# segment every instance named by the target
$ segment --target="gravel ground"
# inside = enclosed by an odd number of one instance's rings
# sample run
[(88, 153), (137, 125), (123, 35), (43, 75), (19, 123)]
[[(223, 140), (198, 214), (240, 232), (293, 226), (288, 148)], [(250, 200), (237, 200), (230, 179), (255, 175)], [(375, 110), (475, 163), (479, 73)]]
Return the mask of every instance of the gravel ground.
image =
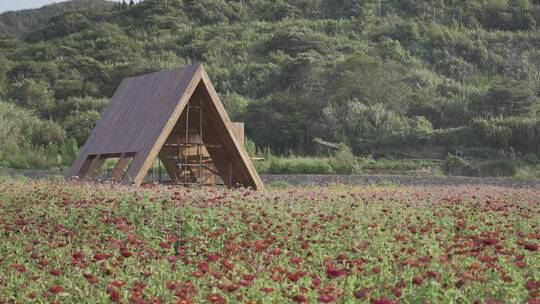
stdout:
[(266, 184), (275, 183), (285, 183), (298, 186), (301, 185), (326, 185), (335, 184), (358, 185), (387, 185), (434, 186), (480, 185), (485, 185), (520, 188), (525, 187), (536, 187), (540, 188), (540, 180), (523, 180), (496, 178), (458, 177), (453, 176), (449, 177), (441, 176), (412, 176), (390, 175), (364, 175), (360, 176), (352, 175), (261, 175), (262, 178)]
[[(312, 185), (329, 185), (334, 184), (357, 185), (379, 185), (444, 186), (471, 185), (486, 185), (517, 188), (528, 187), (540, 188), (540, 180), (520, 180), (504, 178), (492, 178), (431, 176), (413, 176), (391, 175), (310, 175), (306, 174), (292, 175), (276, 175), (262, 174), (261, 177), (266, 184), (287, 184), (295, 186)], [(63, 173), (51, 171), (35, 170), (0, 169), (0, 175), (3, 174), (13, 176), (23, 176), (34, 179), (40, 179), (55, 176), (62, 176)]]

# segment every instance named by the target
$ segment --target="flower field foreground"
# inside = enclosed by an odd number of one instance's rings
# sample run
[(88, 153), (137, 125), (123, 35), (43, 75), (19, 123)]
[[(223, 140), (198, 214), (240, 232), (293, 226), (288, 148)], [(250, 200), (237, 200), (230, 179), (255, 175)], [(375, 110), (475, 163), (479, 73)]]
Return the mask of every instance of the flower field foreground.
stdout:
[(4, 180), (0, 182), (0, 303), (195, 303), (319, 303), (471, 303), (540, 303), (540, 190), (484, 187), (370, 188), (317, 188), (274, 190), (259, 193), (246, 190), (205, 190), (159, 187), (149, 189), (104, 185), (78, 185), (60, 182)]

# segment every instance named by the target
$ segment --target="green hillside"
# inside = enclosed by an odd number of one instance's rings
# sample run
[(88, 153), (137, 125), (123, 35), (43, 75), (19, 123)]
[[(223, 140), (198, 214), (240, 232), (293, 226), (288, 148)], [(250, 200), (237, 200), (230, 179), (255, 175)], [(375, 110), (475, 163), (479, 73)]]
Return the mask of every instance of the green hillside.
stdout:
[(526, 155), (533, 159), (540, 153), (540, 30), (540, 0), (291, 0), (147, 0), (127, 8), (95, 2), (100, 7), (80, 6), (76, 9), (64, 9), (60, 6), (0, 15), (2, 27), (12, 28), (0, 38), (0, 98), (47, 123), (54, 136), (21, 132), (13, 145), (22, 146), (50, 143), (61, 145), (69, 138), (82, 144), (122, 78), (148, 72), (179, 67), (195, 62), (204, 62), (232, 118), (246, 122), (248, 136), (260, 147), (267, 147), (279, 154), (291, 151), (298, 155), (314, 155), (321, 149), (314, 139), (348, 144), (356, 155), (388, 155), (400, 151), (435, 151), (442, 155), (452, 152), (486, 155), (497, 151)]
[(83, 10), (102, 11), (111, 9), (114, 5), (112, 2), (104, 0), (72, 0), (72, 1), (57, 3), (45, 6), (39, 9), (33, 9), (17, 11), (11, 11), (0, 14), (0, 32), (11, 35), (18, 36), (23, 34), (32, 29), (40, 26), (46, 23), (52, 17), (65, 13)]

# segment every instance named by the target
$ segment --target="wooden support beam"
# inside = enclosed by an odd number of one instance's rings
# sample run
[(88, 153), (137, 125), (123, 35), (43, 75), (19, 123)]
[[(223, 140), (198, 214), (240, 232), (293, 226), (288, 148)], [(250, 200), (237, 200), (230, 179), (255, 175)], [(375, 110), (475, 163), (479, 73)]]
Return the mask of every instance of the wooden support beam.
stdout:
[(86, 159), (79, 170), (76, 175), (77, 176), (80, 178), (84, 177), (87, 173), (89, 170), (91, 165), (95, 159), (94, 157), (90, 156), (86, 158)]
[(112, 178), (116, 180), (122, 179), (128, 168), (130, 164), (133, 159), (133, 157), (125, 154), (122, 154), (117, 163), (113, 169), (111, 175)]
[(232, 128), (235, 135), (237, 139), (241, 146), (244, 146), (245, 140), (245, 125), (244, 123), (236, 122), (232, 122)]
[(93, 180), (97, 178), (100, 172), (100, 170), (104, 163), (106, 159), (106, 158), (101, 157), (101, 155), (97, 155), (96, 157), (90, 166), (87, 173), (85, 174), (84, 178), (90, 179)]

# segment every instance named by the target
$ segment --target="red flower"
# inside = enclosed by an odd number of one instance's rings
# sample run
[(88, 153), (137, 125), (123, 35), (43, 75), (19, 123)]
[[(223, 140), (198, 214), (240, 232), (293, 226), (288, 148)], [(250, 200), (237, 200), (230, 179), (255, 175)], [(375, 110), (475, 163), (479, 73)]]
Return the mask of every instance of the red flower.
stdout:
[(110, 285), (107, 285), (107, 292), (108, 292), (111, 299), (113, 301), (116, 303), (121, 303), (121, 297), (120, 293), (117, 289)]
[(107, 259), (111, 257), (112, 256), (111, 254), (103, 253), (96, 253), (94, 256), (94, 260), (99, 261)]
[(208, 253), (207, 256), (207, 260), (210, 262), (215, 262), (215, 261), (219, 260), (219, 256), (217, 254), (213, 253)]
[(109, 284), (115, 287), (121, 287), (126, 285), (128, 283), (124, 281), (113, 281)]
[(180, 285), (178, 282), (172, 281), (166, 283), (166, 287), (171, 290), (173, 290), (177, 289)]
[(221, 286), (221, 289), (224, 290), (228, 292), (233, 292), (239, 289), (239, 286), (235, 284), (227, 284), (229, 285), (225, 285)]
[(347, 275), (348, 272), (347, 269), (342, 268), (340, 269), (336, 268), (331, 266), (332, 267), (328, 267), (326, 271), (327, 275), (331, 278), (336, 278), (342, 276)]
[(255, 251), (256, 251), (260, 252), (265, 250), (268, 246), (264, 240), (257, 240), (256, 242), (255, 240), (254, 247)]
[(355, 297), (356, 298), (362, 300), (366, 298), (368, 296), (372, 289), (370, 288), (363, 288), (358, 290), (357, 290), (353, 292), (353, 294)]
[(229, 270), (233, 270), (235, 268), (235, 264), (234, 264), (228, 260), (226, 259), (222, 261), (222, 265)]
[(271, 292), (275, 291), (275, 288), (271, 287), (264, 287), (260, 288), (260, 291), (265, 292)]
[(16, 270), (22, 273), (26, 272), (28, 270), (22, 265), (17, 263), (13, 263), (11, 266), (11, 268)]
[(273, 255), (280, 255), (282, 252), (282, 250), (278, 248), (274, 249), (273, 249), (269, 252)]
[(373, 273), (375, 274), (379, 274), (381, 272), (381, 268), (377, 267), (374, 267), (372, 270)]
[(397, 302), (396, 302), (384, 297), (380, 297), (382, 298), (374, 299), (370, 302), (373, 304), (397, 304)]
[(56, 294), (60, 293), (64, 291), (64, 288), (62, 286), (56, 285), (52, 285), (54, 286), (49, 287), (48, 291), (52, 293)]
[(169, 242), (159, 242), (159, 246), (164, 249), (169, 249), (171, 246)]
[(47, 259), (43, 259), (38, 262), (39, 265), (44, 267), (48, 265), (49, 265), (49, 261)]
[(525, 249), (529, 251), (538, 251), (538, 244), (532, 243), (525, 243), (524, 246)]
[(412, 280), (413, 284), (417, 285), (421, 285), (423, 282), (424, 281), (423, 278), (422, 278), (418, 276), (414, 276)]
[(515, 263), (518, 268), (524, 268), (528, 266), (528, 264), (524, 261), (519, 261)]
[(128, 258), (132, 256), (134, 254), (127, 249), (128, 248), (123, 248), (121, 251), (121, 255), (126, 258)]
[(436, 280), (438, 280), (440, 276), (440, 274), (438, 272), (434, 271), (429, 271), (428, 270), (427, 275), (430, 277)]
[(198, 263), (198, 268), (201, 272), (205, 272), (209, 271), (209, 263), (205, 261)]
[(209, 294), (207, 298), (208, 302), (211, 303), (223, 304), (225, 303), (225, 299), (223, 297), (216, 293), (211, 293), (213, 294)]
[(97, 280), (93, 274), (89, 273), (85, 273), (84, 275), (83, 273), (83, 276), (87, 281), (89, 284), (93, 284), (97, 282)]
[(327, 294), (323, 294), (319, 296), (318, 301), (324, 303), (330, 303), (334, 301), (335, 299), (336, 298), (331, 295)]
[(167, 261), (171, 263), (176, 263), (178, 261), (178, 257), (174, 255), (170, 255), (166, 257)]
[(304, 271), (297, 271), (293, 273), (290, 273), (287, 275), (289, 279), (290, 280), (294, 282), (298, 281), (301, 278), (306, 276), (308, 274)]
[(298, 264), (302, 262), (304, 260), (300, 257), (292, 257), (290, 260), (290, 262), (294, 264)]
[(301, 294), (297, 295), (296, 295), (292, 297), (292, 301), (296, 302), (297, 303), (304, 303), (308, 302), (308, 301), (307, 297)]
[(488, 238), (486, 239), (482, 239), (481, 241), (484, 245), (489, 246), (496, 245), (498, 242), (498, 240), (492, 238)]
[[(525, 288), (529, 290), (533, 290), (536, 289), (537, 285), (537, 284), (534, 280), (530, 279), (528, 280), (527, 280), (525, 284)], [(538, 286), (540, 287), (540, 281)]]
[(52, 275), (57, 276), (62, 274), (62, 271), (58, 269), (53, 269), (48, 272)]
[(73, 253), (72, 254), (72, 259), (76, 261), (80, 261), (80, 260), (84, 259), (85, 255), (83, 252), (75, 252)]

